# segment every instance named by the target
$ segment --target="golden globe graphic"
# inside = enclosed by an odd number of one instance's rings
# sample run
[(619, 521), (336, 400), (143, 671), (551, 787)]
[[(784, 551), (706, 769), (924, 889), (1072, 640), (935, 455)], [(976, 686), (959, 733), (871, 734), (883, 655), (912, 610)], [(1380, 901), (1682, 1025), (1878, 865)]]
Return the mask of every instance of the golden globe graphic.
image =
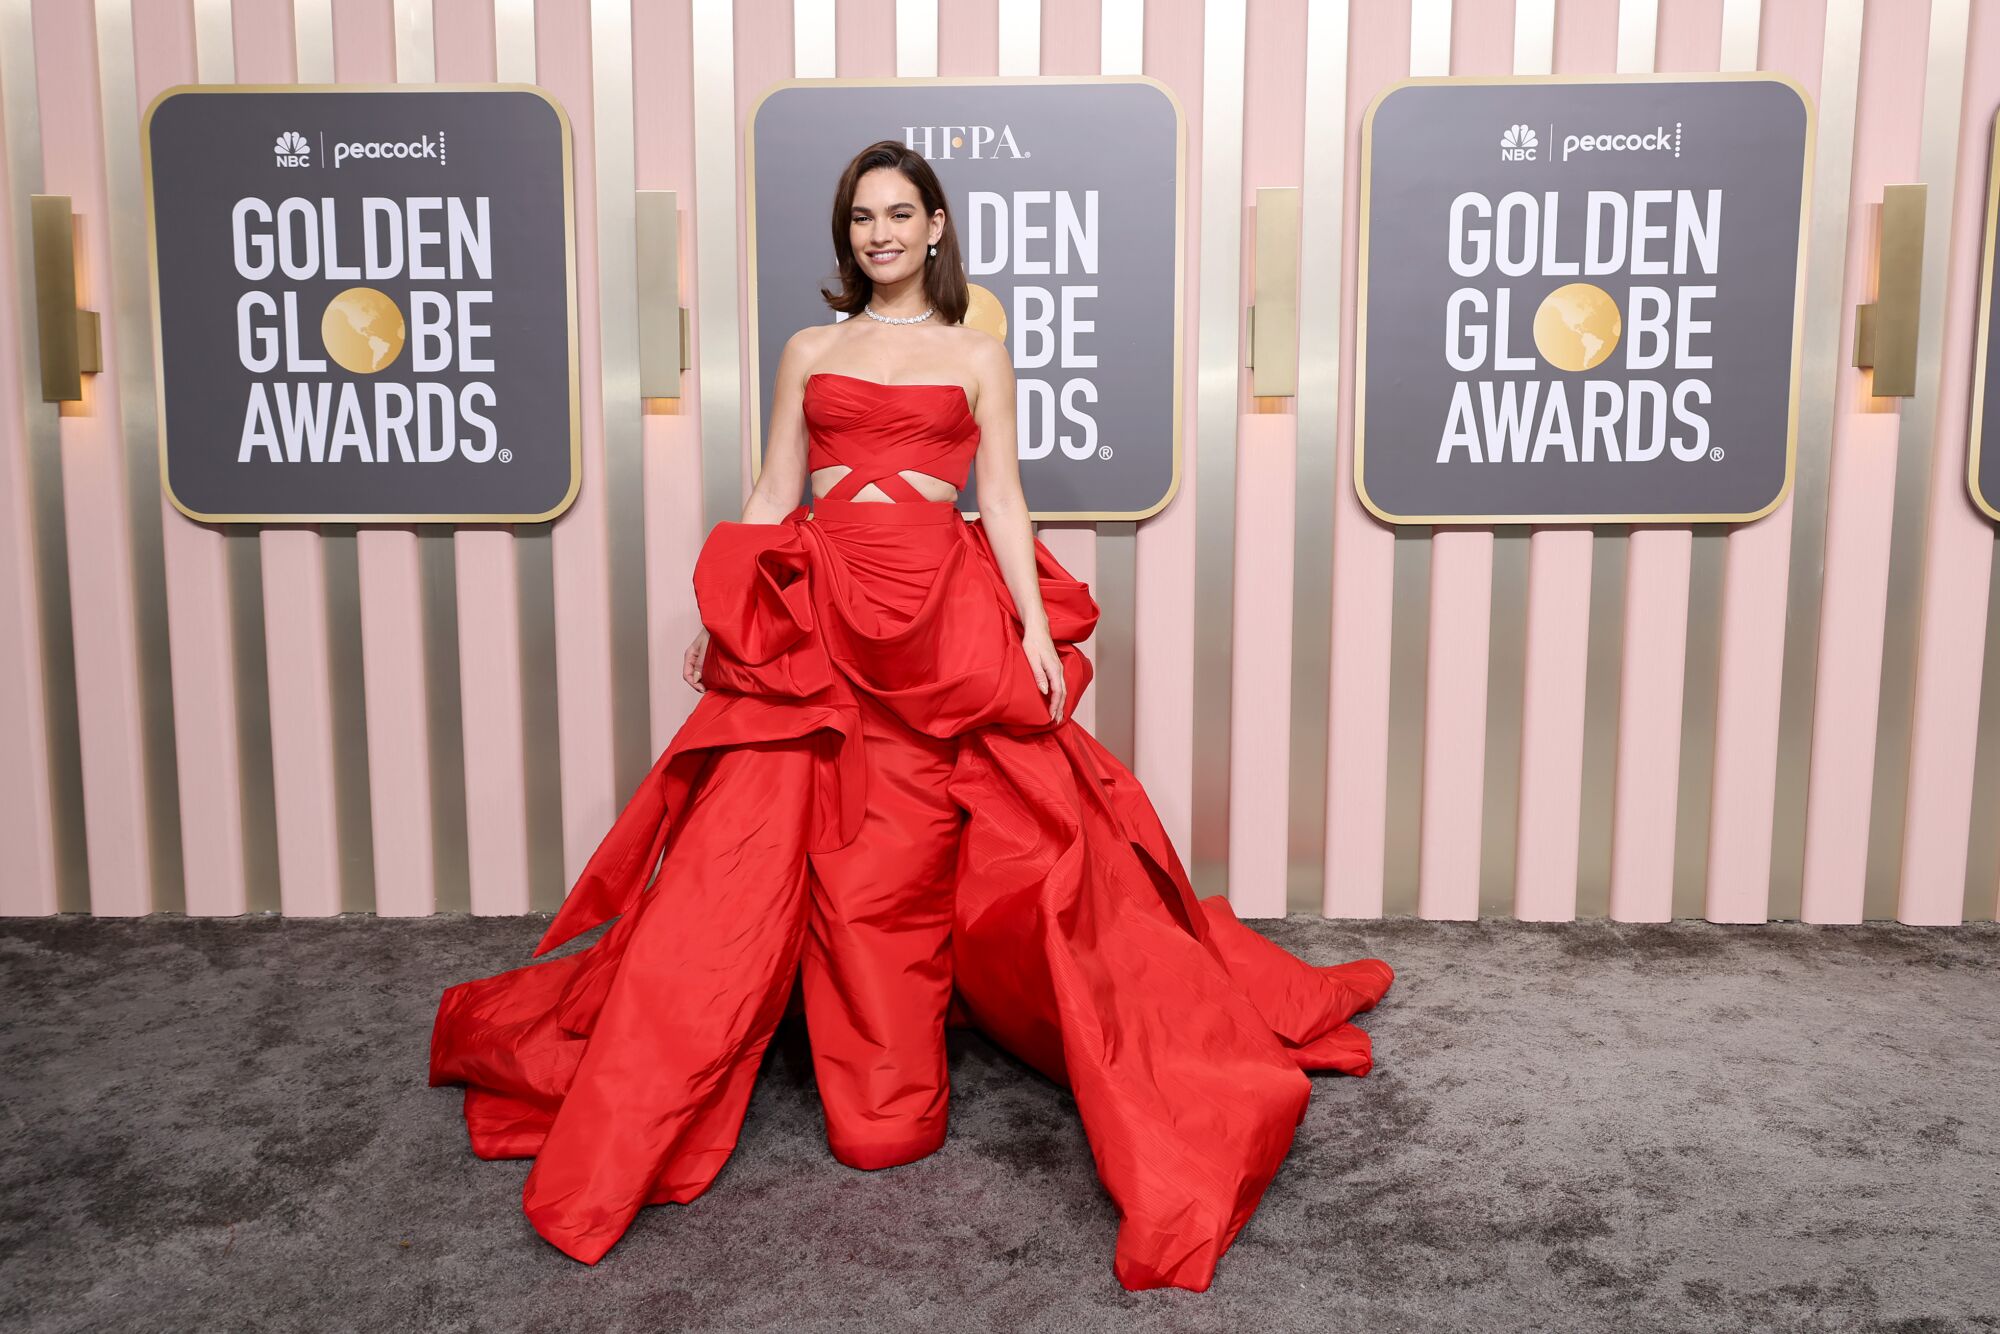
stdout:
[(1591, 283), (1570, 283), (1557, 288), (1541, 301), (1533, 323), (1534, 342), (1543, 359), (1562, 371), (1577, 372), (1593, 369), (1609, 357), (1617, 345), (1623, 328), (1617, 302), (1603, 289)]
[(1007, 320), (1005, 308), (991, 290), (978, 284), (968, 284), (968, 303), (963, 322), (966, 326), (979, 329), (1000, 341), (1006, 342)]
[(321, 322), (322, 339), (330, 357), (342, 368), (354, 374), (372, 375), (391, 365), (402, 352), (406, 337), (406, 325), (402, 312), (391, 298), (374, 288), (358, 286), (341, 291), (328, 303)]

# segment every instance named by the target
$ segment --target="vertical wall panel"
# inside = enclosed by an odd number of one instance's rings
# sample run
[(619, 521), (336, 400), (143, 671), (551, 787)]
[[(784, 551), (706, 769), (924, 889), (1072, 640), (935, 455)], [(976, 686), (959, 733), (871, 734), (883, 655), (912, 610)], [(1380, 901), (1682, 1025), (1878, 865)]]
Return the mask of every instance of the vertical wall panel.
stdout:
[(1204, 110), (1201, 40), (1203, 24), (1201, 0), (1152, 0), (1147, 7), (1144, 72), (1172, 89), (1186, 123), (1186, 197), (1183, 326), (1188, 372), (1183, 378), (1181, 411), (1183, 423), (1181, 482), (1173, 501), (1137, 528), (1135, 570), (1134, 772), (1148, 790), (1168, 834), (1185, 859), (1192, 850), (1193, 739), (1188, 720), (1191, 709), (1204, 705), (1195, 698), (1193, 648), (1197, 629), (1191, 592), (1195, 579), (1198, 436), (1194, 331), (1200, 327), (1201, 198), (1195, 183), (1202, 179)]
[(137, 101), (132, 0), (96, 0), (95, 22), (109, 264), (102, 276), (102, 328), (120, 345), (116, 385), (129, 521), (146, 803), (150, 832), (151, 911), (181, 913), (186, 907), (179, 775), (177, 769), (174, 666), (170, 643), (153, 364), (153, 351), (143, 186), (139, 142), (141, 103)]
[[(45, 585), (58, 576), (67, 583), (59, 552), (58, 458), (55, 412), (39, 401), (38, 351), (33, 347), (34, 303), (27, 196), (41, 190), (31, 18), (27, 0), (12, 0), (0, 8), (0, 202), (0, 376), (0, 602), (0, 752), (12, 758), (0, 771), (0, 915), (49, 915), (60, 909), (59, 885), (71, 881), (82, 889), (81, 857), (69, 859), (79, 873), (72, 878), (58, 852), (58, 823), (72, 806), (72, 786), (58, 778), (58, 756), (67, 752), (73, 777), (75, 715), (65, 597), (45, 597)], [(55, 510), (56, 526), (40, 521)]]
[[(463, 905), (446, 902), (446, 885), (440, 880), (438, 908), (464, 907), (477, 914), (511, 914), (528, 910), (531, 901), (518, 557), (516, 532), (508, 526), (472, 525), (455, 528), (451, 535), (460, 717), (474, 722), (460, 728), (464, 779), (467, 899)], [(438, 82), (487, 82), (498, 78), (496, 20), (490, 0), (437, 0), (432, 16), (435, 37), (434, 70)]]
[[(651, 744), (654, 753), (663, 750), (700, 698), (680, 677), (686, 649), (702, 628), (692, 588), (692, 571), (706, 533), (701, 514), (701, 412), (692, 369), (684, 378), (683, 397), (648, 401), (643, 420), (646, 592), (649, 641)], [(679, 262), (681, 300), (689, 312), (690, 361), (699, 354), (698, 267), (692, 261), (700, 242), (695, 201), (691, 31), (685, 6), (638, 5), (633, 12), (633, 49), (650, 74), (634, 83), (636, 184), (640, 190), (671, 190), (677, 192), (681, 243)]]
[(1343, 305), (1339, 357), (1342, 397), (1336, 443), (1330, 693), (1323, 911), (1330, 917), (1372, 917), (1384, 911), (1394, 532), (1362, 507), (1353, 485), (1354, 316), (1360, 213), (1361, 127), (1367, 108), (1382, 89), (1408, 75), (1411, 58), (1410, 7), (1407, 0), (1388, 0), (1351, 7), (1347, 81), (1345, 219), (1341, 248)]
[[(1720, 621), (1727, 525), (1702, 525), (1692, 529), (1686, 627), (1672, 878), (1669, 893), (1671, 918), (1698, 917), (1704, 909), (1707, 850), (1710, 832)], [(1662, 70), (1754, 70), (1761, 0), (1720, 0), (1712, 6), (1670, 10), (1662, 19), (1658, 62)]]
[[(1419, 865), (1418, 914), (1428, 918), (1477, 918), (1479, 905), (1489, 659), (1495, 534), (1491, 529), (1439, 529), (1431, 537)], [(1509, 55), (1513, 48), (1512, 6), (1457, 4), (1452, 11), (1452, 73), (1460, 77), (1510, 74)]]
[[(2000, 821), (1992, 817), (2000, 808), (2000, 599), (1989, 597), (1984, 639), (1983, 670), (1973, 776), (1973, 809), (1975, 814), (1968, 849), (1964, 892), (1972, 915), (1981, 919), (2000, 914)], [(2000, 546), (1996, 546), (1995, 561), (2000, 564)]]
[[(1072, 3), (1052, 4), (1042, 16), (1039, 73), (1050, 75), (1090, 75), (1100, 73), (1101, 8), (1097, 0), (1078, 0)], [(1092, 523), (1078, 522), (1037, 524), (1037, 534), (1054, 557), (1081, 582), (1096, 585), (1097, 531)], [(1094, 729), (1103, 681), (1096, 677), (1071, 715), (1085, 729)], [(1096, 634), (1078, 645), (1095, 663)]]
[(1298, 284), (1298, 376), (1293, 533), (1288, 810), (1288, 908), (1320, 912), (1325, 898), (1327, 769), (1332, 637), (1333, 538), (1340, 485), (1336, 455), (1341, 397), (1343, 258), (1347, 164), (1347, 89), (1350, 7), (1346, 0), (1332, 0), (1307, 8)]
[(998, 0), (959, 0), (941, 5), (938, 20), (939, 72), (942, 77), (982, 76), (997, 74)]
[[(1765, 0), (1760, 23), (1761, 67), (1795, 77), (1814, 99), (1818, 111), (1807, 278), (1805, 343), (1794, 490), (1770, 516), (1731, 529), (1726, 540), (1705, 916), (1717, 922), (1762, 922), (1777, 909), (1771, 892), (1789, 630), (1788, 600), (1794, 566), (1794, 543), (1812, 544), (1823, 510), (1826, 444), (1846, 230), (1845, 202), (1851, 149), (1854, 69), (1843, 53), (1824, 46), (1829, 19), (1821, 0)], [(1812, 573), (1811, 596), (1817, 598), (1817, 552), (1797, 562)]]
[[(340, 912), (342, 903), (341, 849), (324, 556), (320, 534), (310, 526), (259, 528), (265, 658), (267, 669), (273, 795), (280, 897), (285, 914), (323, 917)], [(245, 83), (293, 83), (295, 59), (291, 8), (281, 0), (234, 0), (235, 76)]]
[[(1290, 779), (1293, 570), (1299, 437), (1295, 398), (1260, 399), (1253, 397), (1247, 344), (1236, 364), (1236, 398), (1240, 406), (1233, 520), (1234, 541), (1230, 751), (1226, 887), (1235, 910), (1242, 916), (1281, 917), (1286, 913), (1289, 870), (1287, 789)], [(1259, 188), (1300, 187), (1303, 168), (1308, 7), (1303, 3), (1254, 4), (1248, 12), (1243, 101), (1239, 284), (1246, 313), (1254, 274), (1255, 203)]]
[(767, 2), (756, 16), (723, 0), (694, 0), (691, 10), (692, 80), (697, 193), (697, 225), (704, 240), (696, 255), (700, 298), (692, 320), (704, 330), (701, 342), (715, 353), (694, 358), (700, 413), (704, 527), (740, 518), (743, 502), (747, 429), (743, 367), (750, 333), (738, 318), (741, 277), (737, 258), (746, 253), (747, 210), (740, 207), (744, 146), (740, 129), (744, 108), (738, 64), (744, 57), (743, 27), (756, 23), (757, 49), (769, 61), (789, 43), (792, 25), (788, 6)]
[[(243, 794), (227, 537), (219, 527), (191, 522), (166, 500), (155, 468), (150, 483), (155, 493), (145, 499), (160, 513), (164, 591), (172, 665), (172, 694), (186, 910), (191, 915), (237, 915), (247, 910)], [(164, 88), (197, 81), (198, 69), (193, 10), (185, 5), (138, 4), (131, 13), (136, 108), (141, 113)], [(150, 296), (142, 249), (138, 279), (150, 345)], [(144, 218), (131, 222), (134, 239), (143, 247)], [(144, 393), (154, 395), (153, 366), (148, 362)], [(156, 456), (156, 440), (147, 438), (142, 447)]]
[[(1576, 916), (1582, 775), (1594, 534), (1590, 528), (1537, 528), (1529, 538), (1513, 910), (1516, 916), (1529, 920), (1567, 920)], [(1558, 4), (1551, 63), (1552, 72), (1574, 74), (1609, 72), (1616, 59), (1616, 10), (1608, 5)]]
[[(753, 465), (753, 424), (764, 421), (768, 408), (759, 378), (750, 374), (753, 347), (759, 335), (747, 271), (754, 258), (749, 211), (748, 126), (753, 107), (773, 84), (795, 77), (834, 77), (838, 72), (834, 0), (796, 0), (790, 6), (778, 0), (745, 0), (734, 7), (732, 108), (733, 158), (730, 198), (740, 204), (731, 215), (736, 255), (727, 273), (736, 298), (730, 310), (743, 312), (740, 322), (731, 323), (740, 349), (735, 365), (741, 368), (740, 410), (733, 407), (729, 419), (736, 475), (730, 478), (719, 465), (716, 480), (704, 480), (712, 496), (720, 486), (727, 490), (727, 514), (711, 512), (710, 518), (738, 519), (758, 470)], [(705, 454), (705, 468), (721, 460)], [(882, 33), (884, 43), (893, 41), (891, 28)], [(791, 42), (780, 39), (790, 26)]]
[[(433, 911), (465, 912), (470, 908), (470, 852), (468, 841), (464, 724), (457, 598), (457, 524), (434, 523), (417, 526), (424, 691), (428, 700), (426, 731), (431, 819)], [(394, 14), (397, 82), (423, 85), (438, 81), (435, 0), (395, 0)], [(479, 33), (470, 43), (470, 58), (492, 69), (492, 26), (490, 10), (479, 15)]]
[[(279, 912), (282, 907), (282, 876), (264, 612), (263, 535), (258, 527), (246, 524), (221, 526), (227, 576), (234, 679), (240, 800), (243, 824), (244, 910), (252, 912)], [(230, 0), (194, 0), (198, 72), (203, 83), (230, 83), (236, 80), (236, 36)]]
[[(1481, 844), (1477, 911), (1480, 916), (1507, 916), (1513, 911), (1518, 857), (1519, 798), (1527, 682), (1528, 585), (1531, 560), (1531, 528), (1508, 524), (1495, 529), (1488, 657), (1489, 664), (1481, 823)], [(1516, 0), (1513, 14), (1512, 73), (1545, 77), (1553, 72), (1556, 0)]]
[(1241, 378), (1241, 205), (1247, 9), (1242, 0), (1205, 0), (1202, 10), (1203, 151), (1197, 191), (1203, 239), (1196, 248), (1202, 309), (1195, 323), (1197, 449), (1192, 460), (1205, 502), (1196, 507), (1195, 624), (1207, 630), (1194, 638), (1193, 752), (1195, 756), (1189, 874), (1197, 893), (1217, 894), (1226, 888), (1229, 837), (1229, 762), (1232, 728), (1231, 687), (1234, 665), (1237, 435)]
[(896, 0), (897, 64), (900, 77), (937, 77), (939, 27), (938, 0)]
[[(1918, 166), (1919, 178), (1928, 182), (1920, 305), (1927, 316), (1918, 324), (1917, 394), (1901, 412), (1885, 616), (1863, 916), (1874, 920), (1897, 915), (1911, 758), (1914, 666), (1926, 560), (1927, 515), (1948, 317), (1946, 282), (1952, 268), (1956, 201), (1960, 192), (1984, 198), (1976, 174), (1961, 183), (1955, 179), (1960, 153), (1961, 102), (1967, 59), (1969, 0), (1932, 0)], [(1976, 112), (1973, 119), (1984, 127), (1991, 115)]]
[[(1389, 634), (1388, 747), (1383, 907), (1391, 915), (1419, 913), (1425, 737), (1427, 726), (1431, 576), (1434, 548), (1431, 529), (1419, 526), (1393, 527), (1395, 542), (1389, 594), (1392, 609)], [(1410, 0), (1408, 74), (1417, 77), (1449, 76), (1454, 0)], [(1357, 384), (1357, 397), (1366, 390)]]
[[(570, 882), (565, 870), (565, 833), (554, 578), (553, 523), (517, 525), (513, 530), (521, 689), (522, 748), (527, 807), (528, 891), (530, 908), (542, 911), (559, 907)], [(539, 83), (534, 0), (491, 0), (494, 60), (498, 80), (507, 83)]]
[(837, 78), (886, 78), (895, 76), (897, 0), (836, 0), (835, 55)]
[[(391, 916), (427, 915), (436, 906), (428, 720), (430, 703), (426, 689), (421, 570), (416, 532), (410, 527), (366, 525), (355, 533), (376, 912)], [(351, 0), (335, 9), (332, 26), (334, 73), (336, 82), (385, 84), (396, 81), (395, 16), (391, 0)]]
[(1770, 916), (1780, 918), (1801, 916), (1803, 862), (1820, 636), (1830, 466), (1836, 425), (1846, 417), (1851, 396), (1842, 390), (1851, 376), (1844, 338), (1851, 316), (1850, 247), (1864, 243), (1869, 230), (1851, 226), (1855, 134), (1858, 125), (1865, 0), (1825, 0), (1819, 104), (1821, 111), (1819, 163), (1814, 182), (1812, 254), (1813, 282), (1808, 297), (1807, 336), (1799, 431), (1801, 446), (1795, 484), (1782, 684), (1778, 694), (1778, 750), (1771, 838)]
[[(378, 598), (374, 617), (363, 612), (364, 547), (369, 550), (370, 582), (380, 584), (382, 532), (368, 525), (329, 523), (317, 526), (323, 570), (329, 694), (341, 880), (339, 906), (342, 911), (371, 911), (377, 906), (377, 813), (373, 766), (382, 763), (371, 745), (373, 737), (369, 713), (371, 655), (366, 646), (368, 620), (377, 621), (374, 638), (379, 645), (391, 638)], [(292, 0), (295, 78), (304, 85), (336, 82), (334, 0)], [(393, 10), (381, 0), (359, 0), (341, 6), (341, 29), (360, 32), (365, 48), (388, 52), (381, 83), (393, 79)], [(392, 843), (403, 843), (400, 817), (391, 817), (382, 830)], [(415, 860), (404, 856), (392, 863), (397, 875)], [(404, 624), (404, 617), (391, 615), (390, 625)], [(404, 887), (398, 884), (391, 893), (403, 898)], [(424, 912), (434, 899), (423, 896)]]
[[(1689, 528), (1633, 527), (1628, 544), (1609, 915), (1620, 921), (1664, 921), (1672, 916), (1693, 535)], [(1721, 0), (1686, 0), (1667, 7), (1654, 25), (1654, 66), (1665, 71), (1714, 70), (1720, 57)], [(1649, 5), (1626, 3), (1621, 14), (1621, 44), (1628, 21), (1646, 23)]]
[(1852, 307), (1872, 295), (1882, 187), (1914, 178), (1921, 121), (1926, 45), (1908, 36), (1927, 29), (1929, 3), (1915, 0), (1906, 5), (1871, 5), (1864, 21), (1850, 204), (1856, 222), (1848, 248), (1826, 526), (1825, 571), (1818, 649), (1803, 869), (1802, 920), (1849, 923), (1861, 920), (1895, 482), (1899, 402), (1868, 397), (1868, 374), (1851, 366)]
[(651, 747), (649, 641), (646, 606), (645, 494), (642, 403), (639, 392), (634, 116), (635, 61), (632, 0), (590, 0), (594, 145), (593, 156), (600, 377), (604, 467), (602, 486), (608, 562), (606, 595), (609, 601), (613, 790), (620, 804), (646, 777), (657, 752)]
[[(83, 401), (61, 405), (60, 439), (92, 912), (102, 915), (140, 915), (152, 910), (151, 824), (146, 791), (147, 763), (127, 468), (118, 395), (120, 355), (113, 322), (105, 320), (102, 373), (86, 379)], [(78, 218), (78, 300), (81, 307), (109, 313), (115, 300), (93, 14), (87, 5), (46, 3), (34, 6), (34, 47), (38, 69), (44, 192), (70, 195)]]
[(1993, 810), (1973, 811), (1973, 786), (1978, 729), (1967, 724), (1979, 716), (1984, 625), (1987, 619), (1994, 543), (1993, 522), (1975, 508), (1967, 493), (1967, 453), (1980, 281), (1992, 187), (1988, 171), (1994, 110), (2000, 103), (2000, 13), (1988, 4), (1971, 8), (1956, 164), (1957, 178), (1945, 296), (1943, 349), (1926, 523), (1921, 608), (1918, 620), (1905, 833), (1900, 862), (1900, 920), (1935, 926), (1993, 914), (1991, 895), (1964, 893), (1973, 820), (1993, 821)]
[(571, 120), (574, 143), (580, 381), (583, 386), (583, 482), (575, 503), (554, 523), (553, 546), (556, 643), (566, 883), (573, 883), (617, 814), (614, 766), (607, 486), (600, 332), (595, 112), (592, 91), (592, 38), (588, 0), (541, 0), (536, 13), (538, 79), (565, 107)]

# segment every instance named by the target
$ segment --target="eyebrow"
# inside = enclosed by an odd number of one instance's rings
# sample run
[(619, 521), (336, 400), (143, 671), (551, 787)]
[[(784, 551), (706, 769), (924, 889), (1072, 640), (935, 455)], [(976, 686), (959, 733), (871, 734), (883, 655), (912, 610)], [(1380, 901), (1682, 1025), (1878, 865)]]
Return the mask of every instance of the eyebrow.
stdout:
[[(915, 208), (916, 204), (909, 201), (900, 201), (887, 206), (892, 211), (898, 208)], [(852, 206), (851, 211), (862, 212), (870, 211), (867, 207), (856, 204)]]

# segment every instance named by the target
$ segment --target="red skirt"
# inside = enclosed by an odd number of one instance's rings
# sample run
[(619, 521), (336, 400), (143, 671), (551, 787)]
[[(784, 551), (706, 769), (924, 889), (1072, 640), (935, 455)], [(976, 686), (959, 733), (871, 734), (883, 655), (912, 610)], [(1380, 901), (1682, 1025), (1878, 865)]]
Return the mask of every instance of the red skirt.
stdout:
[(695, 590), (710, 637), (701, 701), (619, 815), (536, 950), (538, 955), (616, 917), (589, 948), (447, 989), (433, 1027), (430, 1084), (463, 1084), (472, 1148), (482, 1158), (534, 1157), (523, 1205), (535, 1230), (567, 1254), (594, 1264), (647, 1204), (690, 1201), (707, 1189), (735, 1147), (761, 1056), (787, 1009), (804, 1009), (831, 1152), (853, 1167), (884, 1168), (934, 1152), (947, 1132), (945, 1025), (966, 1022), (1073, 1092), (1099, 1174), (1121, 1218), (1113, 1269), (1124, 1286), (1204, 1289), (1287, 1153), (1310, 1094), (1305, 1069), (1369, 1072), (1369, 1036), (1348, 1020), (1377, 1003), (1394, 976), (1380, 959), (1311, 967), (1239, 922), (1222, 896), (1198, 900), (1145, 792), (1125, 766), (1068, 716), (1092, 676), (1080, 650), (1099, 616), (1089, 592), (1035, 542), (1040, 587), (1071, 703), (1055, 724), (1020, 646), (1021, 622), (981, 527), (946, 503), (820, 502), (776, 524), (717, 524), (696, 562)]

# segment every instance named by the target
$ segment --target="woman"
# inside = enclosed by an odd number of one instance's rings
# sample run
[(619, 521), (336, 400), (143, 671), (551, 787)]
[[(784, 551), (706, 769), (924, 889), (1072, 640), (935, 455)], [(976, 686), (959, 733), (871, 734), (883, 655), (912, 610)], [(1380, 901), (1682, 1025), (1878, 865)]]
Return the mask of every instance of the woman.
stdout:
[[(1128, 769), (1066, 715), (1092, 675), (1076, 644), (1091, 634), (1098, 608), (1032, 535), (1018, 477), (1012, 368), (1002, 343), (962, 324), (968, 294), (952, 219), (929, 164), (892, 140), (857, 155), (839, 180), (832, 229), (840, 286), (825, 299), (852, 319), (796, 333), (780, 358), (766, 458), (740, 522), (716, 525), (693, 576), (705, 630), (687, 650), (684, 675), (703, 697), (594, 854), (535, 953), (617, 918), (590, 948), (448, 989), (434, 1025), (430, 1082), (466, 1084), (464, 1115), (480, 1157), (534, 1157), (523, 1205), (537, 1232), (569, 1255), (594, 1264), (647, 1203), (688, 1202), (708, 1188), (734, 1148), (761, 1057), (787, 1007), (804, 1010), (831, 1153), (857, 1169), (888, 1168), (935, 1152), (947, 1133), (946, 1025), (967, 1022), (1073, 1092), (1101, 1177), (1122, 1217), (1113, 1270), (1124, 1286), (1204, 1288), (1286, 1153), (1309, 1096), (1306, 1068), (1368, 1073), (1370, 1041), (1349, 1019), (1376, 1004), (1394, 975), (1379, 959), (1312, 968), (1239, 923), (1222, 896), (1198, 901), (1147, 797)], [(954, 501), (975, 466), (981, 517), (967, 522)]]

